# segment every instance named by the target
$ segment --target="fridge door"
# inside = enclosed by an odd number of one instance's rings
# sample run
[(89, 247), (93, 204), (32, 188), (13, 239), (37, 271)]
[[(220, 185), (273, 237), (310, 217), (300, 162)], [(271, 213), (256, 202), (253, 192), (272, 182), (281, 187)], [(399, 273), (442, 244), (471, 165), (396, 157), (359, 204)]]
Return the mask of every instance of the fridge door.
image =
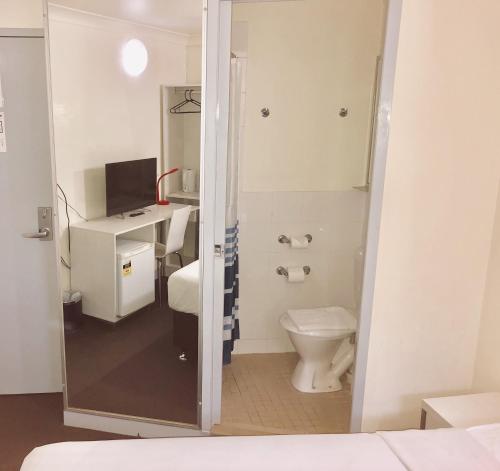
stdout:
[(151, 244), (147, 249), (133, 255), (117, 255), (117, 276), (118, 310), (117, 315), (121, 318), (155, 302), (154, 256), (154, 250)]

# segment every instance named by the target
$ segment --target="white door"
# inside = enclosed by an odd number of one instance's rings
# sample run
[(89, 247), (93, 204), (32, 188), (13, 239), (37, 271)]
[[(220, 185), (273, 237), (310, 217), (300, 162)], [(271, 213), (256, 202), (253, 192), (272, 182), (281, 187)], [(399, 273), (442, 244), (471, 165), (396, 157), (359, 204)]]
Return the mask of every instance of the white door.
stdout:
[(38, 207), (53, 207), (52, 168), (51, 164), (45, 54), (43, 31), (0, 29), (0, 77), (1, 82), (0, 113), (1, 118), (0, 133), (0, 252), (0, 394), (14, 394), (62, 391), (60, 337), (60, 309), (58, 296), (56, 250), (54, 241), (23, 238), (22, 233), (38, 232)]

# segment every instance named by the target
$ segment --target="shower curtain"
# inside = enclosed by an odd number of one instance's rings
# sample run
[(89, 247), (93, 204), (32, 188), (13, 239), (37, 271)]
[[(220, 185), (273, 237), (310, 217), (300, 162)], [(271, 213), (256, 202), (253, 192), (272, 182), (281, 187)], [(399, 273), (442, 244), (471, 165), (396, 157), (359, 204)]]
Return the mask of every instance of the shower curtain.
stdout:
[(238, 311), (239, 307), (239, 276), (238, 253), (238, 164), (240, 156), (245, 97), (244, 86), (244, 81), (246, 66), (246, 59), (238, 58), (232, 58), (231, 63), (229, 124), (227, 167), (225, 253), (225, 279), (224, 312), (223, 364), (230, 363), (235, 340), (240, 338)]

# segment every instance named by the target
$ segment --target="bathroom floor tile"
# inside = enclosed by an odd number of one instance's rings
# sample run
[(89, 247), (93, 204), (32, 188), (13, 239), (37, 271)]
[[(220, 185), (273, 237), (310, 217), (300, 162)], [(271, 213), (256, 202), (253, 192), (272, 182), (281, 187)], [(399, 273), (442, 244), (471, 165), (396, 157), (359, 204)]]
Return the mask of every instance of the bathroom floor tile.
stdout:
[(291, 384), (291, 377), (298, 358), (297, 353), (279, 353), (275, 354), (253, 354), (233, 355), (233, 362), (223, 368), (222, 415), (221, 424), (214, 426), (212, 432), (217, 435), (253, 435), (286, 434), (342, 433), (348, 433), (351, 407), (351, 394), (349, 384), (344, 384), (343, 390), (331, 393), (310, 394), (298, 392)]

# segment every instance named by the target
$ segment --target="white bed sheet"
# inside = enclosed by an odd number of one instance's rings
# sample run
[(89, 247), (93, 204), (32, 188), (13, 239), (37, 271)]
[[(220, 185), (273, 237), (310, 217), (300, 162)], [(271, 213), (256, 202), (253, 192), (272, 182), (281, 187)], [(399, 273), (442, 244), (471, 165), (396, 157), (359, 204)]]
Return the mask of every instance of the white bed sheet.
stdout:
[(198, 260), (176, 271), (168, 277), (168, 303), (171, 308), (177, 311), (199, 315), (200, 310), (199, 301), (199, 283), (200, 275), (199, 273), (200, 267)]
[(500, 463), (482, 444), (478, 442), (472, 434), (462, 429), (447, 428), (432, 430), (412, 430), (396, 432), (378, 432), (377, 435), (382, 437), (405, 466), (411, 471), (500, 471)]
[(373, 434), (358, 434), (354, 435), (327, 435), (236, 437), (214, 437), (103, 441), (99, 442), (72, 442), (49, 445), (35, 449), (27, 456), (21, 469), (23, 471), (205, 471), (259, 471), (272, 470), (303, 471), (307, 470), (322, 471), (404, 471), (404, 467), (381, 438)]
[(498, 423), (473, 427), (466, 429), (474, 438), (477, 441), (487, 449), (498, 462), (500, 462), (500, 424)]

